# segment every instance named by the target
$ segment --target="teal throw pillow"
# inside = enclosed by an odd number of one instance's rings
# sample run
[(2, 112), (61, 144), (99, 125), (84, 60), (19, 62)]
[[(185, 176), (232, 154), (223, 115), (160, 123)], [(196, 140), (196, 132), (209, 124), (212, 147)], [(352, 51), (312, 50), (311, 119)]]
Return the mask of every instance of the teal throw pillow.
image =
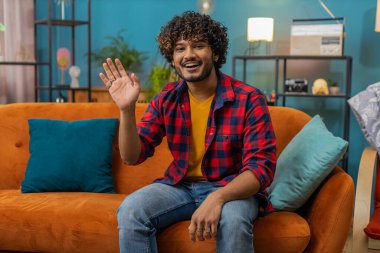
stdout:
[(29, 147), (30, 155), (24, 179), (21, 186), (22, 193), (41, 192), (83, 192), (114, 193), (113, 179), (112, 174), (112, 147), (115, 135), (118, 119), (95, 119), (75, 121), (68, 122), (64, 121), (45, 119), (29, 119), (30, 146)]
[(317, 188), (320, 184), (330, 173), (335, 166), (343, 156), (347, 150), (348, 142), (338, 137), (335, 137), (326, 127), (319, 115), (315, 115), (303, 128), (289, 143), (278, 158), (276, 170), (273, 182), (267, 189), (269, 195), (269, 199), (275, 210), (293, 211), (299, 208), (304, 204)]

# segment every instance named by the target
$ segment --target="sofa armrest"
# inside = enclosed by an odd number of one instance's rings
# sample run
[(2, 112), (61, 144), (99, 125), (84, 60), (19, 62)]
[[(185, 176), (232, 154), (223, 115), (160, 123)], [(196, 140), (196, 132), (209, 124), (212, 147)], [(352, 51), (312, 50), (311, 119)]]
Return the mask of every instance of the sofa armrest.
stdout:
[(354, 217), (353, 228), (353, 252), (368, 252), (368, 238), (363, 230), (367, 225), (370, 219), (370, 215), (372, 199), (372, 190), (374, 178), (374, 171), (377, 165), (377, 153), (376, 149), (371, 147), (367, 147), (363, 152), (359, 166), (357, 181), (355, 201)]
[(352, 178), (340, 168), (336, 167), (330, 175), (325, 180), (309, 200), (304, 206), (301, 214), (309, 223), (311, 234), (310, 242), (305, 252), (312, 253), (320, 253), (318, 252), (331, 253), (342, 252), (349, 233), (352, 222), (352, 218), (354, 201), (354, 184)]

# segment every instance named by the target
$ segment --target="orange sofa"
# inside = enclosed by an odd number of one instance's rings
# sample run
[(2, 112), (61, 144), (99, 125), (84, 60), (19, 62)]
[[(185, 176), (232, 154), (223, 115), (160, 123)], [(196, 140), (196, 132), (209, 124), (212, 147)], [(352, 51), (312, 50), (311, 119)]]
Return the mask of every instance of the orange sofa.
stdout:
[[(22, 194), (19, 189), (23, 179), (29, 156), (29, 147), (28, 118), (47, 118), (65, 120), (75, 120), (106, 117), (119, 117), (118, 109), (111, 103), (68, 103), (64, 104), (46, 103), (23, 103), (0, 106), (0, 250), (35, 252), (100, 253), (119, 252), (116, 210), (126, 195), (151, 182), (162, 174), (172, 158), (165, 141), (158, 147), (154, 156), (139, 166), (125, 166), (119, 156), (117, 141), (114, 142), (113, 171), (116, 194), (108, 194), (73, 192), (61, 192)], [(276, 212), (256, 220), (254, 230), (255, 253), (268, 252), (295, 253), (300, 252), (330, 253), (342, 252), (351, 222), (353, 206), (354, 188), (351, 177), (337, 166), (305, 205), (296, 212)], [(160, 252), (169, 253), (215, 252), (215, 241), (191, 243), (188, 233), (189, 221), (182, 221), (158, 232), (158, 246)], [(295, 109), (280, 107), (270, 107), (270, 112), (278, 142), (278, 155), (294, 136), (310, 119), (308, 115)], [(146, 104), (137, 104), (137, 119), (142, 116), (147, 106)]]

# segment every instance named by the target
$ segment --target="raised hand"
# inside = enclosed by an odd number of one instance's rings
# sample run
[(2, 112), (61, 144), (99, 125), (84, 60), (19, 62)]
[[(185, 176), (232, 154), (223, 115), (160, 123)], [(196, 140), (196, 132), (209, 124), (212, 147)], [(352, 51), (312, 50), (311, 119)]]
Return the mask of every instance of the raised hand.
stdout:
[(115, 65), (112, 60), (113, 59), (107, 58), (106, 62), (102, 64), (106, 75), (99, 73), (99, 76), (104, 84), (109, 90), (110, 94), (121, 111), (125, 110), (135, 106), (141, 89), (140, 82), (139, 78), (133, 73), (129, 75), (124, 68), (120, 60), (116, 58), (115, 61)]

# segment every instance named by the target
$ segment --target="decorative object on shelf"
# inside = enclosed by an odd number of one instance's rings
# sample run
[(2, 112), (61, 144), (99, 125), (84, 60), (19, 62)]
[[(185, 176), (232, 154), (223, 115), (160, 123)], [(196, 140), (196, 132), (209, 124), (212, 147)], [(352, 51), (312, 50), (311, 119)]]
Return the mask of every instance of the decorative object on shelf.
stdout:
[(269, 93), (271, 94), (268, 96), (266, 91), (264, 91), (265, 97), (266, 97), (266, 101), (269, 106), (274, 106), (276, 101), (276, 94), (275, 90), (273, 90)]
[(300, 93), (308, 93), (308, 80), (304, 78), (296, 78), (294, 79), (286, 79), (284, 85), (284, 92), (287, 93), (295, 93), (293, 92)]
[(65, 7), (67, 7), (71, 4), (71, 0), (55, 0), (56, 4), (61, 6), (61, 17), (63, 21), (65, 18)]
[[(254, 17), (248, 19), (247, 30), (247, 40), (250, 42), (249, 47), (246, 51), (246, 54), (251, 55), (253, 55), (255, 50), (260, 46), (261, 42), (267, 42), (266, 44), (266, 54), (270, 54), (270, 45), (268, 42), (271, 42), (273, 39), (274, 20), (273, 18), (263, 17)], [(256, 41), (256, 46), (255, 44)]]
[(57, 50), (57, 64), (60, 70), (60, 84), (63, 85), (64, 85), (64, 72), (68, 67), (70, 63), (70, 53), (68, 49), (62, 47)]
[(77, 66), (74, 65), (69, 68), (69, 74), (71, 78), (71, 80), (70, 87), (72, 88), (79, 88), (80, 86), (79, 87), (79, 82), (80, 68)]
[(161, 65), (155, 64), (152, 69), (148, 76), (146, 86), (147, 86), (146, 93), (146, 99), (149, 100), (153, 98), (168, 82), (173, 82), (179, 80), (179, 78), (172, 67), (165, 63), (165, 64)]
[(197, 3), (198, 11), (203, 14), (211, 14), (213, 12), (214, 8), (214, 0), (197, 0)]
[[(2, 45), (0, 40), (0, 61), (3, 61), (4, 59), (4, 57), (2, 53)], [(0, 32), (4, 32), (5, 30), (6, 29), (4, 24), (0, 22)]]
[[(65, 71), (68, 67), (70, 63), (70, 53), (68, 49), (62, 47), (57, 50), (57, 64), (60, 70), (60, 85), (62, 85), (62, 87), (65, 83), (64, 78), (64, 73)], [(61, 88), (59, 91), (59, 95), (56, 99), (56, 102), (65, 102), (66, 100), (62, 93), (62, 92)]]
[(313, 83), (312, 90), (312, 94), (317, 95), (329, 95), (329, 91), (327, 83), (325, 79), (319, 78), (321, 79), (316, 79)]
[(110, 44), (102, 48), (96, 52), (91, 53), (92, 58), (98, 67), (102, 67), (103, 61), (104, 63), (107, 57), (112, 59), (119, 58), (123, 65), (126, 70), (134, 72), (139, 72), (141, 68), (143, 61), (147, 59), (147, 57), (144, 52), (133, 49), (124, 39), (123, 35), (121, 34), (127, 30), (123, 29), (118, 32), (116, 36), (106, 36), (105, 39), (109, 40)]
[(339, 94), (340, 90), (340, 88), (338, 82), (333, 81), (329, 79), (328, 80), (329, 91), (331, 95), (335, 95)]

